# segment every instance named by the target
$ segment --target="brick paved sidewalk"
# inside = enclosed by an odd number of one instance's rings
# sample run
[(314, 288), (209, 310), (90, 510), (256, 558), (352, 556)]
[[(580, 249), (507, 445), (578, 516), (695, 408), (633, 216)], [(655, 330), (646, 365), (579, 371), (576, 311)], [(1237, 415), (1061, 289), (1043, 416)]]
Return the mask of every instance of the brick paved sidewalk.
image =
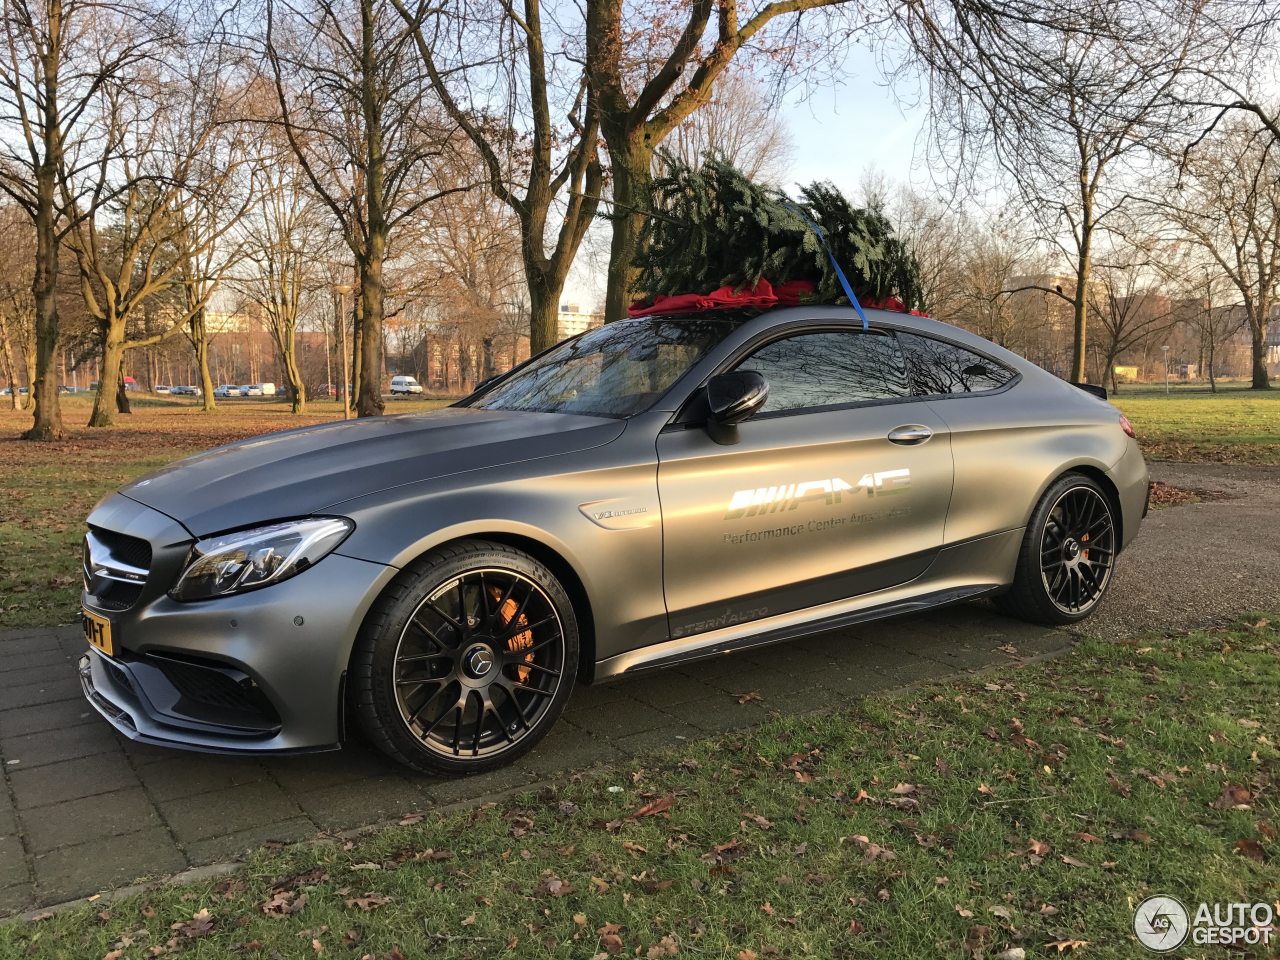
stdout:
[[(575, 691), (565, 716), (538, 748), (510, 769), (458, 781), (410, 775), (358, 742), (341, 752), (302, 757), (250, 760), (183, 753), (133, 743), (115, 733), (83, 700), (74, 668), (84, 644), (78, 628), (49, 628), (0, 637), (0, 757), (5, 789), (0, 794), (0, 914), (90, 894), (103, 888), (231, 858), (267, 840), (290, 841), (392, 819), (407, 812), (497, 793), (602, 761), (616, 761), (659, 745), (754, 725), (772, 713), (822, 708), (867, 694), (1010, 660), (1010, 643), (1024, 658), (1067, 648), (1070, 637), (1005, 619), (979, 605), (802, 640), (678, 670)], [(763, 699), (740, 705), (734, 695), (756, 689)]]

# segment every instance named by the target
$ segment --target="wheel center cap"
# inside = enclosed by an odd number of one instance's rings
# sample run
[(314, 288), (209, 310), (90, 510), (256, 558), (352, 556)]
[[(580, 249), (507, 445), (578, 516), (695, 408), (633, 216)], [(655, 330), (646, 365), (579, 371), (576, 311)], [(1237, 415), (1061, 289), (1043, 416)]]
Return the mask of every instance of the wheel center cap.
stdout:
[(1068, 539), (1064, 545), (1064, 552), (1067, 559), (1075, 559), (1080, 554), (1081, 548), (1079, 543), (1074, 539)]
[(464, 665), (469, 675), (477, 679), (485, 676), (492, 670), (495, 660), (493, 651), (486, 645), (477, 645), (468, 651), (464, 656)]

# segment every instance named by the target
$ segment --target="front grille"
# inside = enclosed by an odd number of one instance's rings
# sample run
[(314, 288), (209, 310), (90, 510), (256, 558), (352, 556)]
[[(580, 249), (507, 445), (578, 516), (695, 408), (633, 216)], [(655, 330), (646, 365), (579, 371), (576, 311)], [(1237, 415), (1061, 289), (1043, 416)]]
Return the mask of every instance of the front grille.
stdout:
[(179, 659), (171, 655), (153, 655), (142, 657), (141, 661), (159, 670), (180, 697), (174, 707), (175, 712), (195, 719), (250, 729), (277, 729), (281, 720), (268, 699), (250, 677), (239, 670), (218, 664), (207, 664), (191, 659)]
[(85, 591), (93, 598), (94, 605), (106, 610), (121, 611), (129, 609), (140, 597), (149, 575), (152, 558), (151, 545), (147, 540), (92, 526), (85, 538), (83, 552), (83, 570)]
[(113, 531), (95, 527), (91, 529), (96, 537), (114, 558), (125, 564), (142, 569), (150, 569), (152, 557), (152, 550), (149, 541)]

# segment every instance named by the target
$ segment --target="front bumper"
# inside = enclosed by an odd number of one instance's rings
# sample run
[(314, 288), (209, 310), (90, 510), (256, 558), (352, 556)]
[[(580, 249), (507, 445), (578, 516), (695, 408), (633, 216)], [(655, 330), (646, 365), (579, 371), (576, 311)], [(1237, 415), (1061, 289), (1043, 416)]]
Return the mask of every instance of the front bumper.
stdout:
[(89, 517), (90, 526), (148, 540), (153, 554), (150, 573), (135, 602), (123, 610), (101, 605), (92, 592), (81, 595), (86, 608), (111, 621), (115, 657), (88, 648), (78, 670), (88, 702), (123, 734), (135, 740), (201, 751), (236, 753), (299, 752), (337, 747), (341, 740), (341, 700), (345, 672), (356, 633), (372, 601), (397, 571), (387, 566), (334, 554), (293, 578), (256, 591), (207, 601), (180, 603), (166, 596), (193, 538), (171, 518), (118, 495), (105, 502)]

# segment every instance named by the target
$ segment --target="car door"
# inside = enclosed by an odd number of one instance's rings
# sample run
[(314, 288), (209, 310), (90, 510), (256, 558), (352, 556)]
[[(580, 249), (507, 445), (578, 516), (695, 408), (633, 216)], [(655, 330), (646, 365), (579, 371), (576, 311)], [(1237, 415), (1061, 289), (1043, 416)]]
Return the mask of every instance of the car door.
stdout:
[(952, 482), (952, 465), (947, 427), (924, 403), (912, 398), (900, 345), (892, 333), (831, 326), (800, 329), (759, 342), (728, 369), (756, 370), (769, 381), (769, 399), (757, 415), (738, 427), (738, 443), (717, 444), (699, 424), (673, 425), (658, 435), (658, 479), (663, 518), (664, 583), (672, 635), (679, 637), (864, 594), (908, 581), (923, 572), (941, 547)]

